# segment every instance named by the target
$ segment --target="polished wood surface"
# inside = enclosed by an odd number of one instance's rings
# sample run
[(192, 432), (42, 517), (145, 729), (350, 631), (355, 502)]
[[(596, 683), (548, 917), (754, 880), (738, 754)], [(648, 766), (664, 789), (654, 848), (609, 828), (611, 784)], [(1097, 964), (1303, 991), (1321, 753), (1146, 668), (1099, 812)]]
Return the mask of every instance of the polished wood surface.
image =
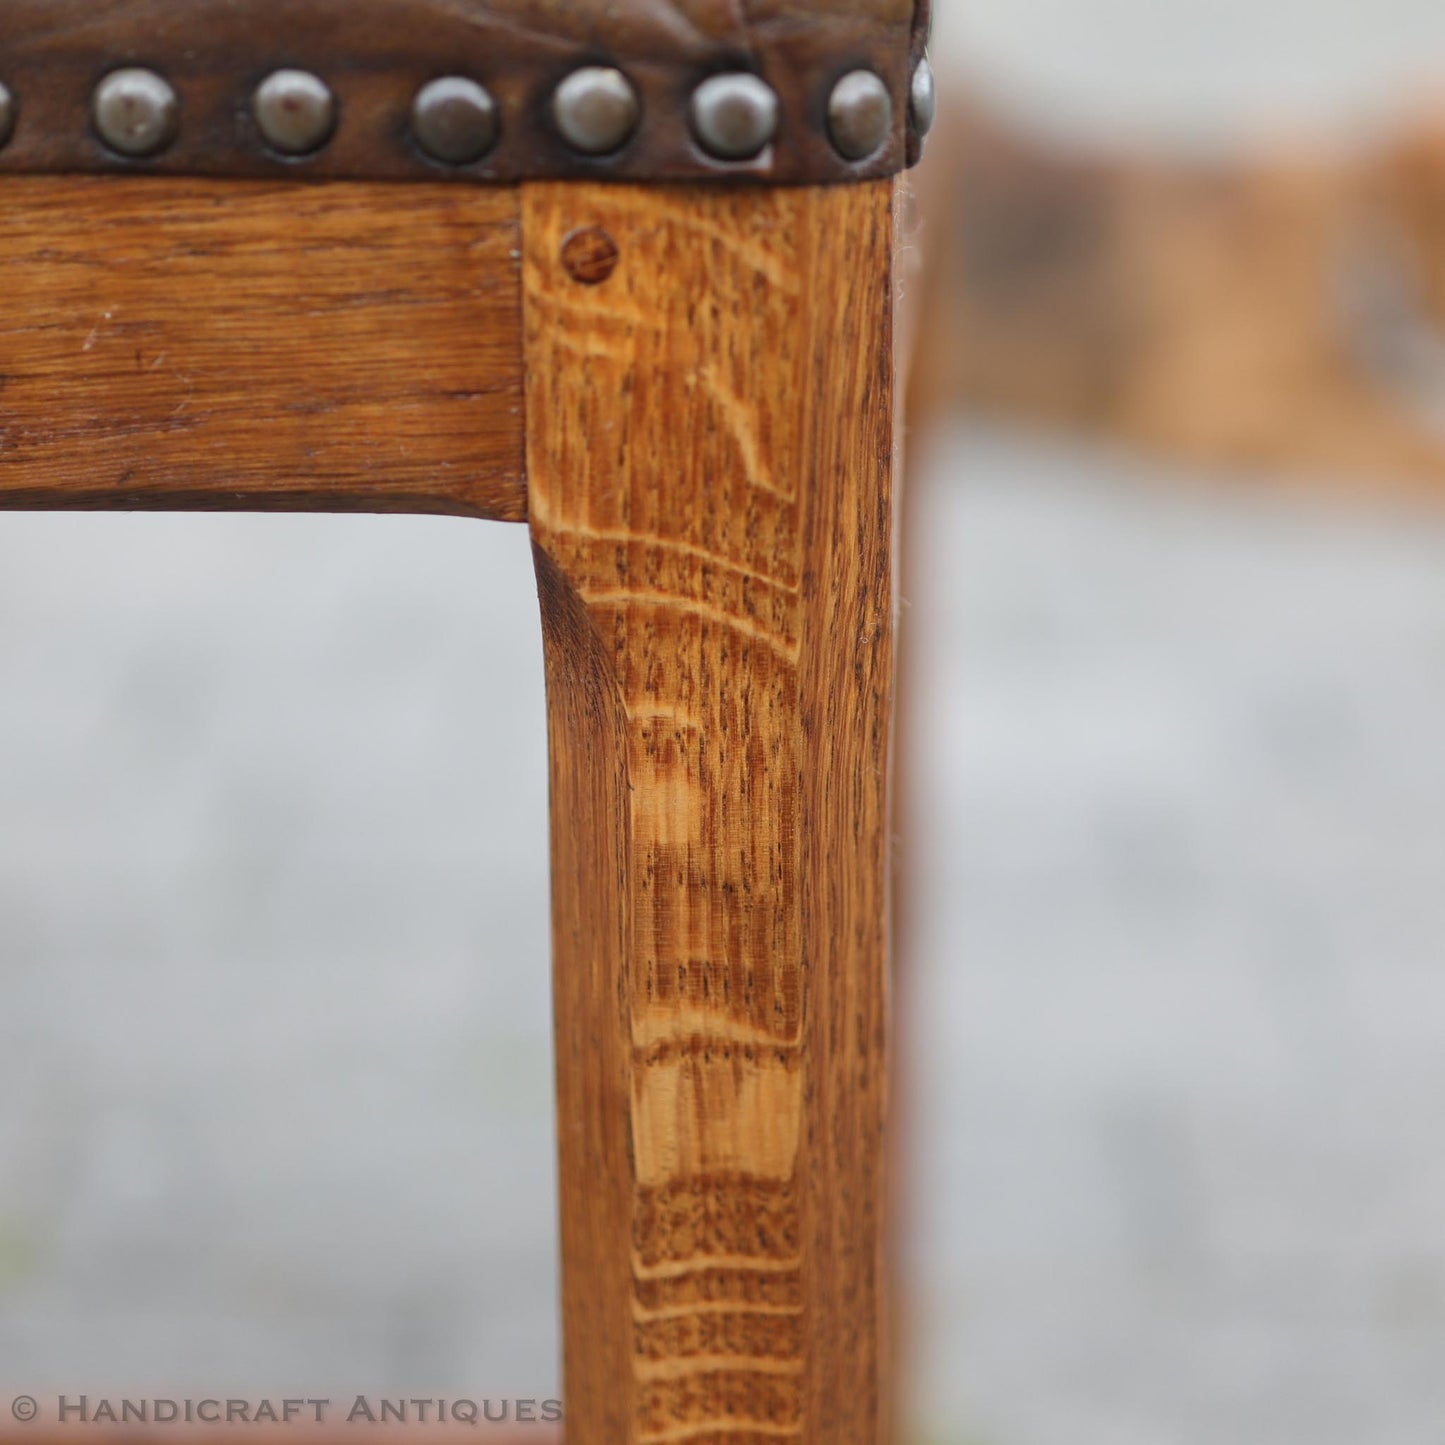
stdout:
[(518, 520), (531, 512), (548, 674), (568, 1445), (773, 1444), (872, 1445), (889, 1437), (885, 1256), (889, 751), (893, 689), (896, 183), (799, 190), (536, 183), (512, 189), (15, 179), (0, 183), (0, 253), (11, 283), (0, 313), (0, 506), (437, 511)]
[(9, 178), (0, 181), (0, 507), (438, 512), (516, 520), (525, 518), (517, 201), (514, 189), (336, 183), (324, 186), (131, 178)]
[[(546, 639), (552, 779), (555, 961), (568, 1445), (700, 1442), (871, 1445), (888, 1434), (883, 1261), (888, 789), (894, 610), (890, 547), (895, 459), (893, 323), (894, 185), (882, 182), (828, 191), (717, 191), (532, 185), (522, 195), (530, 507)], [(619, 257), (605, 281), (574, 277), (563, 259), (569, 236), (605, 230)]]

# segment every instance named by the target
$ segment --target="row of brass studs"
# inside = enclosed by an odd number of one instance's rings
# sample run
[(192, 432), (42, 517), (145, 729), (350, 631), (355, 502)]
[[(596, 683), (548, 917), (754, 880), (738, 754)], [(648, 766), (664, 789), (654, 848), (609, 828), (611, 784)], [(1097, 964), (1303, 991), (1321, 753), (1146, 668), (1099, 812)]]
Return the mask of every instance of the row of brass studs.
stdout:
[[(173, 86), (154, 70), (130, 67), (111, 72), (96, 87), (91, 100), (92, 123), (103, 143), (119, 155), (140, 160), (161, 154), (176, 140), (180, 126), (180, 100)], [(691, 100), (690, 117), (694, 138), (709, 155), (723, 161), (750, 161), (760, 156), (775, 139), (779, 124), (779, 101), (773, 89), (755, 75), (740, 72), (715, 75), (698, 86)], [(482, 161), (496, 145), (502, 128), (499, 107), (486, 89), (468, 77), (450, 76), (428, 82), (416, 95), (411, 112), (412, 133), (420, 149), (437, 163), (458, 166)], [(641, 101), (631, 81), (615, 67), (591, 66), (573, 72), (556, 88), (552, 103), (553, 119), (564, 140), (584, 156), (605, 157), (623, 149), (641, 121)], [(266, 143), (280, 155), (298, 159), (320, 152), (335, 132), (339, 111), (334, 93), (319, 77), (304, 70), (281, 69), (264, 79), (252, 95), (251, 112)], [(844, 76), (831, 91), (827, 129), (834, 148), (847, 161), (863, 161), (885, 145), (893, 124), (893, 102), (884, 81), (874, 73), (860, 68)], [(932, 125), (935, 107), (933, 77), (926, 59), (914, 71), (910, 93), (910, 120), (921, 138)], [(9, 141), (17, 106), (9, 90), (0, 84), (0, 146)]]

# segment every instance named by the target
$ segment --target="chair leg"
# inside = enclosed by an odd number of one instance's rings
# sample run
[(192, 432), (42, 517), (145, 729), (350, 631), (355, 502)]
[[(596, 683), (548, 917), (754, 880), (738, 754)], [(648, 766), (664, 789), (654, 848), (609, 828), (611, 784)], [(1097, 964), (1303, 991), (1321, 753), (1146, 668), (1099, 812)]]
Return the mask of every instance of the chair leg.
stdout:
[(887, 1087), (887, 802), (894, 626), (891, 538), (895, 437), (893, 331), (894, 183), (823, 190), (592, 187), (574, 183), (523, 188), (529, 500), (547, 650), (567, 1429), (568, 1445), (698, 1442), (872, 1445), (887, 1435), (883, 1140)]

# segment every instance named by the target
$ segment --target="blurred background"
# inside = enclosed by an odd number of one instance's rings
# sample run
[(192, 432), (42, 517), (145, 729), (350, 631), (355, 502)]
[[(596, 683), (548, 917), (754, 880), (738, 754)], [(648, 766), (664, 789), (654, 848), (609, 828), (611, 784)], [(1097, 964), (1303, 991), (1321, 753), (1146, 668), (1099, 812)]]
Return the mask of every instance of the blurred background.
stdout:
[[(1424, 0), (941, 0), (935, 52), (946, 104), (920, 181), (911, 289), (928, 300), (915, 382), (906, 568), (899, 1056), (908, 1074), (906, 1399), (916, 1445), (1438, 1445), (1445, 1405), (1445, 541), (1445, 9)], [(557, 1392), (542, 673), (529, 555), (522, 530), (417, 518), (0, 517), (0, 1391)]]

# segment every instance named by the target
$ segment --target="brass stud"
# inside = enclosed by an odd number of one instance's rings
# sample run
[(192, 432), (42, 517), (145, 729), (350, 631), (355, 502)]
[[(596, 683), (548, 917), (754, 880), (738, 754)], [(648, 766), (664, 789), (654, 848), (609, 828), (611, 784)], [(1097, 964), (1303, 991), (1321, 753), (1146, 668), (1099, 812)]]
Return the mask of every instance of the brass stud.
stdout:
[(162, 76), (148, 69), (129, 67), (112, 71), (97, 86), (92, 98), (92, 117), (96, 133), (111, 151), (130, 158), (144, 158), (156, 155), (173, 143), (179, 130), (180, 104), (174, 88)]
[(621, 149), (636, 130), (641, 114), (640, 100), (630, 81), (616, 68), (596, 66), (576, 70), (558, 85), (553, 102), (554, 120), (563, 137), (575, 150), (590, 156), (610, 155)]
[(313, 154), (327, 143), (336, 127), (336, 101), (329, 87), (315, 75), (303, 70), (283, 69), (272, 73), (256, 89), (252, 103), (253, 114), (263, 137), (274, 150), (286, 156), (298, 157)]
[(910, 88), (910, 115), (914, 129), (921, 138), (926, 136), (932, 128), (936, 117), (936, 89), (934, 76), (929, 61), (925, 56), (918, 64), (913, 75)]
[(458, 75), (432, 80), (416, 96), (412, 110), (412, 131), (420, 148), (432, 159), (448, 165), (466, 165), (478, 161), (495, 147), (500, 128), (498, 108), (489, 92), (475, 81)]
[(877, 152), (888, 140), (893, 124), (893, 104), (888, 89), (880, 77), (871, 71), (859, 69), (844, 75), (833, 88), (828, 104), (828, 130), (834, 147), (846, 160), (859, 161)]
[(757, 157), (775, 137), (778, 128), (779, 108), (777, 96), (771, 87), (755, 75), (740, 72), (713, 76), (699, 85), (691, 100), (691, 119), (694, 132), (702, 147), (715, 158), (732, 161), (748, 160)]

